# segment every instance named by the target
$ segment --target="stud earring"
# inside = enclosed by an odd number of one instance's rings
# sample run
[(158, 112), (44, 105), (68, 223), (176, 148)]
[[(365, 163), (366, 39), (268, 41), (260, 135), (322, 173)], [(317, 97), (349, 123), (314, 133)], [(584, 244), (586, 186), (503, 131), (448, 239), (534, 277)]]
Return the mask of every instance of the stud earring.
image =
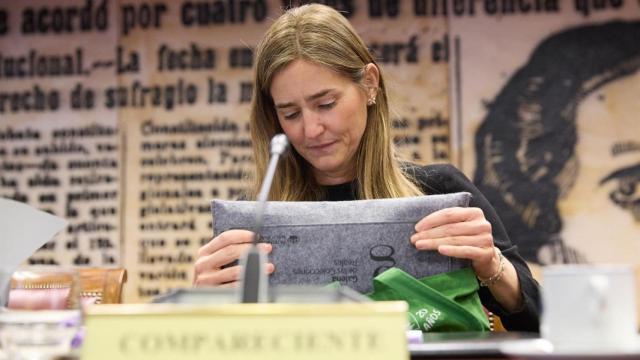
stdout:
[(367, 104), (368, 106), (372, 106), (372, 105), (376, 104), (376, 98), (374, 97), (372, 97), (368, 99)]

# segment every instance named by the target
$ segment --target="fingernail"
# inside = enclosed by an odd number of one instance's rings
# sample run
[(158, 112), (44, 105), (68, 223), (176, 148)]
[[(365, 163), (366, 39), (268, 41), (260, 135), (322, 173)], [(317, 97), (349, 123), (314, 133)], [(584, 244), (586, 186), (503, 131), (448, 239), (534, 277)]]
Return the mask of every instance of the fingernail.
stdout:
[(268, 274), (270, 274), (274, 272), (275, 270), (275, 266), (271, 263), (267, 263), (266, 270)]
[(432, 242), (429, 240), (424, 240), (424, 239), (419, 241), (415, 244), (417, 248), (425, 250), (431, 250), (432, 248)]
[(444, 255), (448, 255), (448, 251), (450, 250), (451, 246), (445, 245), (439, 245), (436, 250), (441, 254)]
[(263, 251), (267, 252), (271, 252), (272, 248), (272, 244), (268, 243), (261, 243), (260, 246)]

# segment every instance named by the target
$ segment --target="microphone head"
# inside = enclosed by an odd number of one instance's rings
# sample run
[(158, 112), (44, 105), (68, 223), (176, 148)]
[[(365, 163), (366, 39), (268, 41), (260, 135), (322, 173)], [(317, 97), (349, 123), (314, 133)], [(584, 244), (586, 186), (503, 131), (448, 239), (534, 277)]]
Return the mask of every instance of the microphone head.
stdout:
[(270, 146), (270, 154), (273, 155), (277, 154), (278, 155), (282, 155), (286, 150), (288, 146), (289, 142), (285, 134), (277, 134), (271, 139)]

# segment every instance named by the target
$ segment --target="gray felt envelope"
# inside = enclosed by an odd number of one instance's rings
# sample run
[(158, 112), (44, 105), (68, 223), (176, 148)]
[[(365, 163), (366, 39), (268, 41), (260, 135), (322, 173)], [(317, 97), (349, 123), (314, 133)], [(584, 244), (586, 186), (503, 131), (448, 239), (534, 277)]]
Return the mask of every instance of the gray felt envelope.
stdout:
[[(273, 244), (273, 250), (269, 257), (276, 270), (269, 278), (271, 285), (311, 284), (322, 285), (337, 281), (362, 293), (372, 290), (372, 279), (382, 271), (395, 266), (417, 278), (458, 269), (469, 266), (468, 261), (443, 256), (434, 251), (418, 251), (410, 242), (409, 237), (415, 233), (414, 226), (423, 217), (437, 210), (450, 207), (467, 207), (471, 197), (467, 192), (406, 198), (328, 202), (268, 202), (265, 212), (261, 240)], [(214, 235), (230, 229), (253, 229), (255, 223), (256, 201), (236, 201), (212, 200)]]

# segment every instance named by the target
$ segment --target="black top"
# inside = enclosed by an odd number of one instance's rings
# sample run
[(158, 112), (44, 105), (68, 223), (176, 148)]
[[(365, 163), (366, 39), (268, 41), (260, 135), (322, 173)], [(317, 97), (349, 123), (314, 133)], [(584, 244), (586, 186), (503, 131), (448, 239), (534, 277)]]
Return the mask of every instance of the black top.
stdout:
[[(472, 194), (471, 207), (477, 207), (482, 209), (486, 218), (491, 224), (494, 243), (502, 253), (515, 267), (519, 280), (523, 301), (522, 308), (514, 312), (507, 312), (495, 299), (486, 287), (480, 287), (479, 294), (483, 305), (490, 311), (499, 316), (507, 330), (539, 332), (540, 295), (538, 283), (534, 280), (528, 267), (517, 251), (517, 247), (512, 244), (501, 221), (493, 207), (477, 188), (464, 174), (454, 167), (447, 164), (429, 165), (423, 167), (407, 164), (405, 168), (406, 173), (414, 178), (425, 194), (442, 194), (458, 192), (468, 192)], [(325, 186), (326, 200), (333, 201), (355, 200), (356, 197), (352, 182), (338, 185)]]

